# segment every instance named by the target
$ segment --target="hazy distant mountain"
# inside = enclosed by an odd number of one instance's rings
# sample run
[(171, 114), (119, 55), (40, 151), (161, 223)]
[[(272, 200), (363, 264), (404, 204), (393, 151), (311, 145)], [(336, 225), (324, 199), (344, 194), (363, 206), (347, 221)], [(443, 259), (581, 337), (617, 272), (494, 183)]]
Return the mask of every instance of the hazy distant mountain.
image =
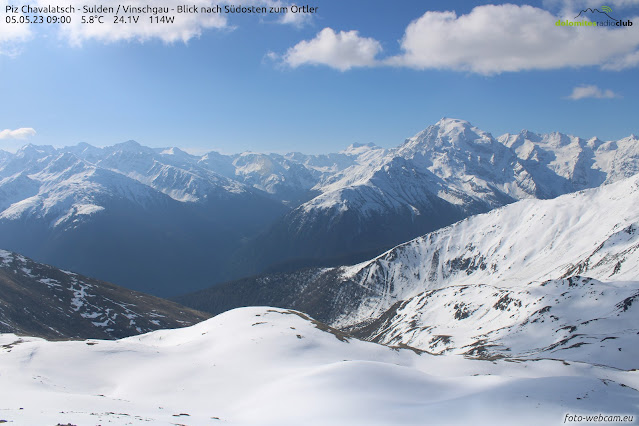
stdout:
[(26, 145), (14, 155), (4, 152), (0, 160), (0, 245), (46, 262), (120, 283), (128, 287), (161, 295), (182, 293), (242, 275), (243, 263), (233, 259), (233, 255), (247, 239), (256, 235), (290, 209), (289, 205), (310, 199), (318, 192), (312, 189), (320, 180), (356, 162), (360, 153), (356, 146), (337, 154), (311, 156), (295, 153), (285, 155), (245, 153), (231, 156), (212, 153), (196, 157), (176, 148), (156, 149), (144, 147), (132, 140), (106, 148), (96, 148), (85, 143), (60, 149), (47, 146)]
[(0, 234), (0, 243), (3, 247), (26, 254), (38, 260), (119, 283), (133, 289), (167, 295), (200, 288), (225, 276), (224, 266), (242, 239), (257, 232), (288, 210), (281, 203), (256, 190), (207, 170), (195, 168), (189, 155), (163, 154), (131, 142), (102, 149), (81, 146), (68, 150), (27, 146), (0, 164)]
[(133, 291), (111, 284), (35, 262), (18, 254), (0, 250), (0, 333), (10, 333), (54, 339), (76, 338), (81, 339), (95, 338), (112, 339), (125, 337), (160, 329), (185, 327), (207, 319), (208, 315), (162, 299)]
[(562, 194), (615, 181), (639, 171), (638, 140), (633, 136), (616, 141), (586, 140), (558, 133), (540, 135), (525, 131), (496, 138), (460, 119), (443, 119), (394, 149), (383, 149), (372, 144), (354, 145), (339, 153), (320, 155), (243, 153), (229, 156), (213, 152), (197, 157), (177, 148), (155, 149), (131, 141), (100, 149), (84, 143), (66, 148), (27, 145), (15, 154), (0, 154), (0, 246), (29, 255), (35, 259), (159, 295), (186, 293), (215, 283), (267, 271), (289, 271), (303, 266), (336, 265), (368, 259), (395, 245), (457, 221), (525, 198), (552, 198)]

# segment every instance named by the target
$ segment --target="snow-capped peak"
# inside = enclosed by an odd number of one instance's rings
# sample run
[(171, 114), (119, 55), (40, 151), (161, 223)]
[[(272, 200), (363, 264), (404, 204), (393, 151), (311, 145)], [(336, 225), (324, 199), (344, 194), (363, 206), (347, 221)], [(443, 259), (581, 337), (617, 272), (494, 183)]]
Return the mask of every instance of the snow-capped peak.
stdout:
[(350, 145), (344, 150), (340, 151), (341, 154), (357, 156), (366, 152), (376, 149), (380, 149), (380, 147), (371, 142), (371, 143), (362, 144), (360, 143), (354, 143)]
[(163, 155), (169, 155), (178, 157), (183, 158), (188, 158), (192, 157), (191, 155), (177, 147), (171, 147), (169, 148), (161, 149), (160, 152)]
[(442, 119), (406, 141), (399, 149), (401, 156), (410, 152), (423, 152), (436, 151), (447, 147), (451, 147), (465, 150), (478, 145), (489, 145), (493, 143), (494, 139), (491, 134), (471, 125), (468, 121), (450, 118), (442, 118)]
[(38, 146), (30, 143), (25, 145), (18, 150), (16, 154), (17, 158), (30, 158), (41, 157), (54, 154), (56, 150), (53, 146), (47, 145), (42, 145)]
[(113, 151), (130, 152), (137, 152), (149, 150), (149, 148), (143, 146), (136, 141), (132, 140), (127, 141), (116, 144), (111, 147)]
[(540, 135), (534, 132), (524, 129), (518, 135), (524, 139), (534, 141), (540, 141), (541, 139)]
[(549, 134), (544, 135), (543, 142), (554, 147), (561, 147), (569, 145), (580, 139), (574, 136), (569, 135), (559, 132), (553, 132)]

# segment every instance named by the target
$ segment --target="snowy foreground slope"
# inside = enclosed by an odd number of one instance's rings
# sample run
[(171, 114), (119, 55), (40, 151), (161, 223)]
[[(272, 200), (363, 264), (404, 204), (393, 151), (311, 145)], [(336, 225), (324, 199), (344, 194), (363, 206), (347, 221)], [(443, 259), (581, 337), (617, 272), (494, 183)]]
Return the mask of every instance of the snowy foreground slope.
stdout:
[(582, 362), (565, 362), (550, 359), (533, 361), (475, 360), (456, 355), (419, 354), (409, 349), (396, 349), (347, 337), (295, 311), (258, 307), (236, 309), (191, 327), (175, 330), (163, 330), (115, 341), (48, 342), (37, 338), (19, 338), (10, 334), (0, 335), (0, 419), (12, 424), (180, 424), (191, 425), (224, 424), (329, 424), (333, 425), (374, 424), (563, 424), (566, 415), (613, 414), (637, 416), (639, 405), (639, 370), (628, 371)]

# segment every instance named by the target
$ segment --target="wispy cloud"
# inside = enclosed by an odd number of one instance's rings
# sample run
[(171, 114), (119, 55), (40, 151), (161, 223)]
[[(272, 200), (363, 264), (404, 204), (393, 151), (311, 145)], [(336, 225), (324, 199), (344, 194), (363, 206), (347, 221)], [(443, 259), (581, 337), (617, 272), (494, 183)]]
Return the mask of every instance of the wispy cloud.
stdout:
[(0, 139), (18, 139), (23, 140), (35, 135), (36, 133), (35, 129), (31, 128), (20, 128), (15, 130), (7, 129), (0, 131)]
[(381, 44), (373, 38), (361, 38), (356, 31), (338, 32), (326, 27), (314, 39), (300, 42), (283, 54), (283, 62), (293, 68), (303, 64), (321, 64), (344, 71), (356, 67), (388, 66), (412, 68), (421, 70), (432, 69), (463, 71), (487, 75), (530, 70), (546, 70), (595, 66), (607, 69), (622, 69), (637, 66), (639, 56), (639, 32), (629, 29), (577, 28), (555, 25), (560, 18), (546, 10), (526, 5), (505, 4), (477, 6), (468, 14), (459, 16), (454, 12), (428, 12), (408, 25), (400, 42), (401, 53), (384, 59), (376, 59), (381, 50)]
[[(143, 0), (133, 0), (125, 3), (126, 7), (137, 9), (146, 8), (149, 4), (151, 10), (134, 24), (128, 24), (127, 19), (141, 15), (137, 13), (127, 13), (121, 8), (118, 15), (124, 18), (126, 24), (115, 23), (113, 17), (100, 24), (84, 24), (78, 19), (74, 19), (70, 24), (60, 25), (60, 35), (74, 45), (78, 46), (89, 40), (95, 40), (107, 43), (125, 40), (143, 42), (158, 39), (167, 43), (186, 42), (201, 35), (204, 30), (226, 28), (228, 24), (225, 14), (214, 13), (183, 13), (177, 14), (169, 13), (165, 15), (174, 19), (171, 24), (160, 24), (151, 22), (150, 17), (162, 18), (165, 14), (162, 8), (174, 9), (185, 3), (175, 0), (171, 0), (154, 4)], [(82, 0), (39, 0), (40, 5), (48, 4), (61, 6), (70, 4), (80, 11), (86, 2)], [(215, 6), (213, 1), (206, 0), (195, 3), (198, 8)], [(113, 4), (114, 10), (118, 8), (118, 4)], [(161, 11), (153, 13), (154, 8)]]
[(603, 99), (621, 98), (621, 96), (608, 89), (604, 90), (595, 85), (583, 85), (581, 86), (574, 87), (572, 93), (566, 99), (577, 100), (588, 98)]

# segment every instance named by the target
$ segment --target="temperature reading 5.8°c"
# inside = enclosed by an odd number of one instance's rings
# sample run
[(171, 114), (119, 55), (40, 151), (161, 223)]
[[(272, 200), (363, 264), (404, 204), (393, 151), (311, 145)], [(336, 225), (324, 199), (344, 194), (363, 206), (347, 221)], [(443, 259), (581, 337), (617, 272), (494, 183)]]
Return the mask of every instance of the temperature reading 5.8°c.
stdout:
[(81, 18), (81, 22), (84, 24), (92, 24), (97, 23), (101, 24), (104, 23), (104, 16), (100, 15), (91, 15), (87, 16), (83, 15)]

